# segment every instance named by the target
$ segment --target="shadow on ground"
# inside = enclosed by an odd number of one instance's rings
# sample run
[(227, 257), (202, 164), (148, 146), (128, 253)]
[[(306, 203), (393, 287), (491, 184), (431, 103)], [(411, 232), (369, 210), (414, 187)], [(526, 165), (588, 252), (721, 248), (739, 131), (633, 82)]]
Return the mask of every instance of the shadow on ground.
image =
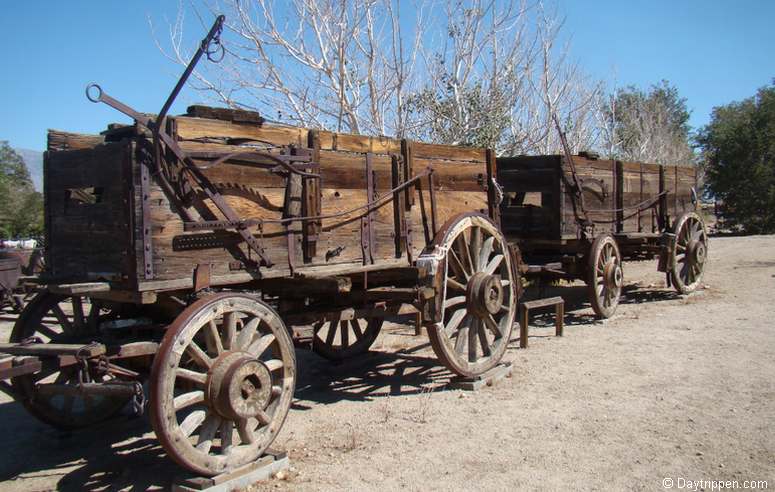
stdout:
[[(36, 476), (50, 483), (52, 475), (59, 478), (56, 485), (57, 490), (131, 490), (168, 489), (176, 479), (186, 474), (168, 459), (153, 435), (149, 435), (150, 425), (147, 419), (125, 416), (85, 429), (69, 432), (55, 430), (36, 420), (18, 402), (0, 403), (0, 421), (15, 431), (0, 434), (0, 448), (7, 450), (0, 466), (0, 481), (23, 479), (33, 484)], [(302, 411), (311, 408), (311, 404), (328, 404), (343, 400), (369, 400), (380, 397), (404, 395), (443, 390), (450, 378), (449, 372), (439, 365), (435, 357), (416, 354), (428, 346), (424, 343), (408, 349), (392, 352), (374, 351), (338, 364), (328, 362), (308, 350), (297, 349), (297, 357), (299, 376), (293, 409)]]
[[(168, 459), (152, 434), (147, 419), (124, 416), (83, 430), (68, 432), (54, 430), (31, 417), (18, 402), (0, 404), (0, 422), (13, 431), (0, 434), (0, 447), (6, 451), (0, 466), (0, 481), (60, 476), (56, 486), (60, 490), (131, 490), (166, 489), (184, 472)], [(427, 335), (416, 337), (408, 319), (391, 320), (405, 325), (391, 331), (391, 337), (398, 340), (397, 346), (410, 347), (397, 350), (389, 348), (372, 352), (338, 363), (332, 363), (303, 348), (297, 349), (298, 379), (293, 409), (303, 411), (315, 404), (329, 404), (341, 401), (368, 401), (381, 398), (446, 390), (451, 375), (428, 349)], [(590, 310), (585, 286), (569, 286), (546, 286), (541, 293), (537, 288), (527, 289), (523, 301), (540, 297), (562, 296), (565, 301), (565, 327), (593, 324), (596, 320)], [(668, 301), (682, 298), (676, 292), (665, 289), (645, 289), (635, 284), (625, 286), (621, 302), (625, 304)], [(531, 318), (531, 327), (554, 327), (554, 310), (536, 312)], [(517, 323), (509, 347), (518, 348), (519, 329)], [(530, 338), (553, 335), (540, 332)]]

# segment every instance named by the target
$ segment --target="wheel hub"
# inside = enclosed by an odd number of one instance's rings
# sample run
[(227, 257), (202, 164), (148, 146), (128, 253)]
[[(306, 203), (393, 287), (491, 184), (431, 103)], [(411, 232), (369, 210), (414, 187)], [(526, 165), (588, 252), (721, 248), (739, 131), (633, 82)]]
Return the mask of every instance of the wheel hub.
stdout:
[(206, 397), (215, 410), (222, 416), (230, 420), (245, 419), (254, 417), (268, 405), (270, 399), (272, 382), (270, 371), (263, 362), (254, 358), (246, 352), (228, 352), (219, 357), (213, 365), (208, 380)]
[(469, 279), (466, 297), (468, 309), (481, 317), (497, 313), (500, 309), (503, 302), (504, 294), (502, 283), (499, 275), (489, 275), (482, 272), (478, 272)]
[(621, 268), (618, 262), (613, 261), (609, 261), (606, 265), (604, 270), (605, 280), (607, 285), (614, 288), (621, 288), (623, 281), (623, 273)]
[(702, 241), (696, 240), (692, 240), (688, 246), (689, 254), (689, 258), (696, 264), (702, 264), (705, 262), (707, 255), (707, 250), (705, 245)]

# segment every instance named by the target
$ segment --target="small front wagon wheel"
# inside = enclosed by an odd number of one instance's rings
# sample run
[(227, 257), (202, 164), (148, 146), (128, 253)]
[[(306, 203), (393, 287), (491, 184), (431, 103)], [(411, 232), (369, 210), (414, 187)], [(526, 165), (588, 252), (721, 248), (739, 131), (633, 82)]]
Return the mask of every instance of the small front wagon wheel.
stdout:
[(167, 330), (154, 361), (151, 376), (151, 423), (161, 444), (170, 457), (180, 465), (198, 474), (212, 476), (256, 460), (272, 442), (281, 428), (291, 404), (296, 380), (295, 357), (293, 346), (285, 326), (277, 313), (257, 298), (241, 294), (218, 294), (201, 299), (184, 310)]
[(591, 304), (596, 315), (602, 318), (609, 318), (614, 314), (618, 305), (623, 283), (622, 258), (615, 240), (611, 235), (606, 234), (596, 237), (590, 249), (587, 277), (587, 284)]
[(463, 377), (472, 377), (482, 374), (499, 363), (508, 345), (517, 307), (517, 295), (515, 271), (512, 264), (510, 252), (504, 237), (495, 224), (483, 215), (475, 214), (465, 214), (451, 219), (441, 230), (434, 245), (446, 252), (446, 257), (436, 275), (442, 275), (440, 298), (441, 322), (427, 328), (434, 352), (449, 370)]
[(674, 228), (675, 240), (671, 257), (673, 261), (669, 272), (671, 283), (680, 294), (687, 294), (697, 289), (701, 282), (708, 253), (708, 239), (704, 224), (699, 215), (694, 212), (687, 212), (677, 220)]

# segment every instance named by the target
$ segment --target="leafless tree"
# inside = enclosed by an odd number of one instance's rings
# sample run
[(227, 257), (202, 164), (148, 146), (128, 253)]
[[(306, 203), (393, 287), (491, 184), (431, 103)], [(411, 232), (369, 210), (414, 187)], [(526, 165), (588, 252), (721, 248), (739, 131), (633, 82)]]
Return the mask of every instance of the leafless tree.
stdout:
[[(227, 58), (218, 66), (205, 65), (194, 74), (197, 88), (205, 91), (225, 105), (258, 110), (272, 118), (297, 125), (357, 133), (367, 133), (491, 147), (503, 154), (558, 152), (560, 147), (550, 114), (557, 111), (575, 150), (591, 147), (597, 135), (593, 109), (600, 87), (588, 81), (569, 56), (568, 45), (557, 46), (562, 23), (555, 12), (528, 0), (418, 0), (412, 4), (398, 0), (294, 0), (276, 3), (272, 0), (225, 0), (207, 5), (212, 12), (227, 14), (227, 31), (223, 38)], [(184, 65), (191, 55), (183, 50), (183, 9), (171, 27), (171, 48), (164, 51), (177, 62)], [(186, 12), (198, 13), (190, 6)]]
[[(355, 133), (404, 134), (405, 98), (411, 87), (419, 42), (427, 12), (421, 7), (412, 10), (413, 22), (403, 21), (400, 0), (294, 0), (287, 2), (268, 0), (226, 0), (222, 3), (208, 5), (214, 13), (226, 13), (226, 32), (223, 37), (226, 54), (224, 61), (216, 67), (206, 66), (195, 74), (198, 89), (206, 90), (227, 106), (254, 109), (287, 122), (304, 126), (326, 128)], [(171, 29), (171, 49), (164, 51), (178, 63), (185, 64), (190, 55), (182, 49), (184, 19), (183, 9)], [(406, 34), (403, 25), (418, 26)]]

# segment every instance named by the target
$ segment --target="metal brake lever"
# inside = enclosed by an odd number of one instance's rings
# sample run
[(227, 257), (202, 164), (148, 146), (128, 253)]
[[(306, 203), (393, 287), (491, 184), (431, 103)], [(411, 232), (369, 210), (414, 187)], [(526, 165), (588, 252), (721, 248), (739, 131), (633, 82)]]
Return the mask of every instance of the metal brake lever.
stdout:
[(97, 83), (92, 83), (86, 86), (86, 97), (92, 102), (97, 103), (101, 102), (128, 116), (143, 125), (151, 129), (153, 128), (153, 120), (149, 117), (136, 111), (130, 107), (106, 94), (101, 87)]

